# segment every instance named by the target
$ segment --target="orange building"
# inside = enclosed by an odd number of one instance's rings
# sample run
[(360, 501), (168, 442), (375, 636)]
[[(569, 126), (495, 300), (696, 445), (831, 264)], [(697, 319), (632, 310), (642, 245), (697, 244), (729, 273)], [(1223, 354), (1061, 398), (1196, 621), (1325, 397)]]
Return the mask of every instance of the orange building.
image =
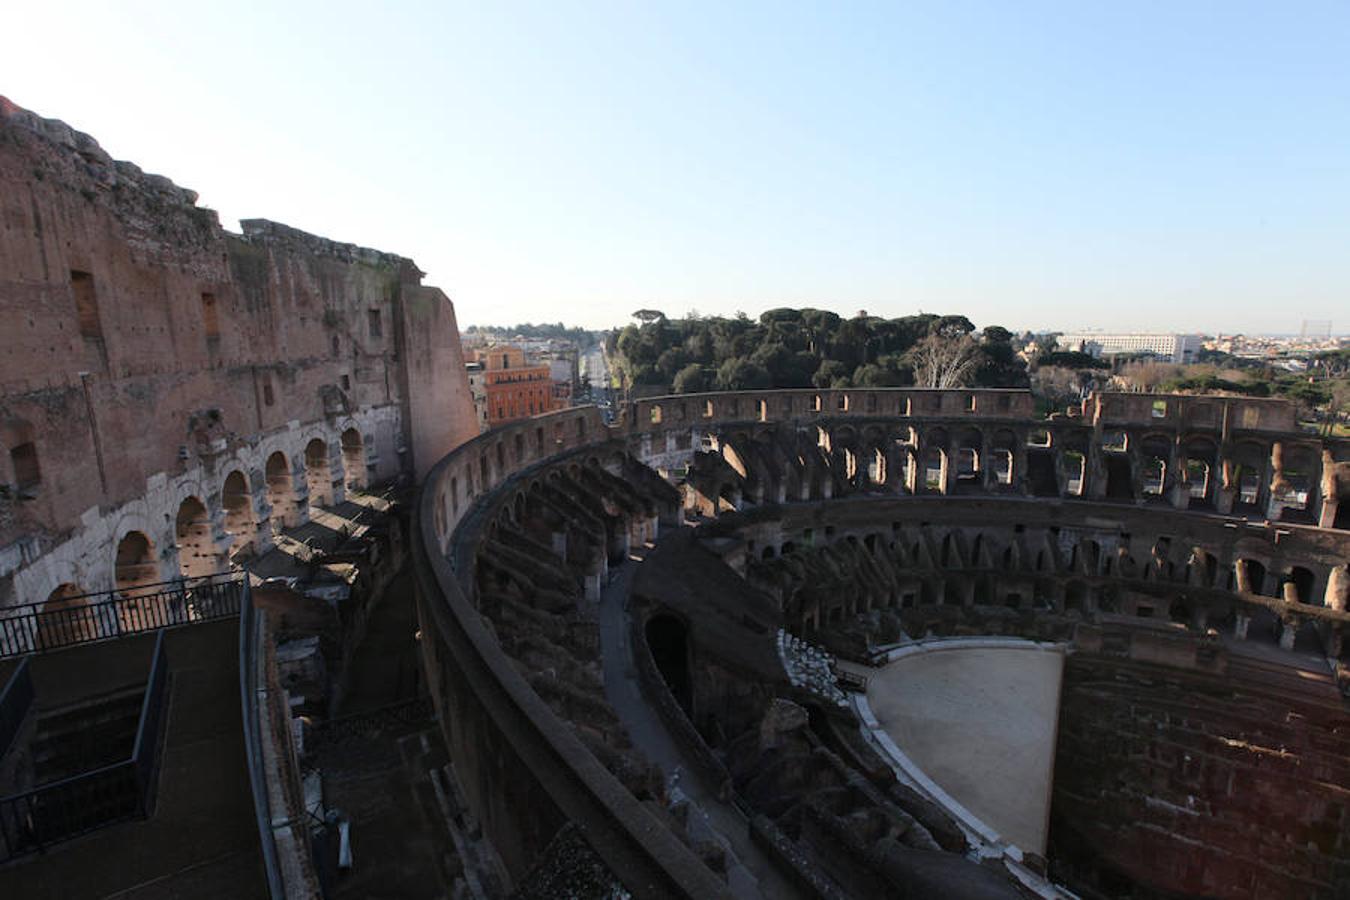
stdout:
[(518, 347), (498, 345), (478, 351), (478, 360), (484, 364), (487, 408), (488, 427), (556, 409), (549, 365), (532, 365), (527, 362), (524, 351)]

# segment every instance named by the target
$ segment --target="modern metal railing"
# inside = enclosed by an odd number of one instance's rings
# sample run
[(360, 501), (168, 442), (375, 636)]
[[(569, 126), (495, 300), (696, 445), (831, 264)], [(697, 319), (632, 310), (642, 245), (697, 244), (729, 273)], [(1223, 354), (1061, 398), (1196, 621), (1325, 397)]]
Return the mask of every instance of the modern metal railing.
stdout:
[(262, 614), (253, 606), (246, 582), (244, 600), (240, 609), (239, 660), (240, 693), (245, 752), (262, 855), (263, 867), (268, 886), (268, 896), (274, 900), (282, 900), (286, 895), (272, 823), (273, 814), (268, 785), (261, 727), (266, 721), (264, 710), (266, 697), (260, 701), (266, 690), (264, 671), (264, 623)]
[(18, 736), (30, 710), (34, 699), (34, 688), (26, 657), (19, 664), (12, 674), (0, 695), (0, 759), (3, 759)]
[(149, 815), (153, 809), (156, 777), (161, 755), (160, 730), (167, 701), (167, 661), (162, 630), (158, 635), (142, 705), (133, 749), (129, 758), (0, 799), (0, 861), (40, 851), (53, 844), (120, 821)]
[(432, 700), (428, 695), (400, 701), (375, 709), (346, 715), (328, 720), (314, 727), (309, 746), (340, 741), (345, 739), (367, 737), (388, 731), (397, 731), (425, 724), (431, 721), (435, 712)]
[(0, 609), (0, 658), (37, 652), (155, 630), (176, 625), (225, 618), (238, 614), (245, 576), (239, 571), (141, 586), (130, 590), (96, 593), (64, 598), (45, 604), (30, 604)]

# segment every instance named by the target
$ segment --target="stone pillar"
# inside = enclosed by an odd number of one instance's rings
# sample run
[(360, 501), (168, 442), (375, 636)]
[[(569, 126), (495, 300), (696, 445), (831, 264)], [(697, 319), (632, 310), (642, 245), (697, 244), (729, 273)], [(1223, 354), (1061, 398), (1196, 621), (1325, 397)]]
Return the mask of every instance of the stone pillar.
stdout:
[(1100, 499), (1105, 497), (1107, 480), (1105, 468), (1106, 464), (1101, 446), (1102, 434), (1099, 427), (1093, 431), (1093, 438), (1088, 448), (1085, 466), (1085, 480), (1083, 496), (1089, 498)]
[[(1221, 456), (1218, 462), (1220, 479), (1218, 488), (1214, 490), (1213, 498), (1217, 512), (1221, 514), (1230, 514), (1240, 489), (1235, 477), (1236, 465), (1230, 457)], [(1211, 482), (1215, 476), (1211, 474)]]
[(1013, 465), (1012, 477), (1010, 486), (1015, 493), (1026, 496), (1030, 495), (1030, 485), (1027, 477), (1028, 461), (1028, 453), (1026, 445), (1026, 435), (1023, 431), (1017, 435), (1017, 441), (1012, 449)]
[(1180, 469), (1182, 456), (1178, 440), (1173, 441), (1169, 447), (1169, 454), (1164, 474), (1163, 495), (1174, 508), (1185, 509), (1189, 506), (1189, 484), (1185, 479), (1186, 473)]
[(1252, 617), (1239, 613), (1235, 613), (1234, 622), (1234, 637), (1241, 640), (1246, 640), (1250, 623)]
[(1324, 604), (1327, 608), (1339, 611), (1344, 611), (1350, 608), (1350, 562), (1331, 569), (1328, 575), (1324, 595)]
[(1281, 494), (1286, 486), (1283, 471), (1283, 444), (1279, 441), (1273, 442), (1269, 464), (1270, 478), (1268, 482), (1266, 513), (1268, 519), (1275, 520), (1279, 518), (1279, 514), (1282, 504), (1277, 500), (1277, 496)]
[(1279, 645), (1282, 649), (1289, 650), (1293, 649), (1297, 628), (1297, 623), (1292, 621), (1281, 621), (1282, 629), (1279, 640)]

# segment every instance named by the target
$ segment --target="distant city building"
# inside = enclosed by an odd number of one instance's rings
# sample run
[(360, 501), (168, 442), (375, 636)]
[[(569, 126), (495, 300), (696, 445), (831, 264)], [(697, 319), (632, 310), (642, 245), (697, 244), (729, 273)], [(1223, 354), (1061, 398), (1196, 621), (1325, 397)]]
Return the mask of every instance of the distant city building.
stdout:
[(529, 362), (524, 351), (519, 347), (507, 345), (494, 345), (478, 351), (478, 360), (484, 367), (488, 427), (550, 411), (556, 408), (549, 365)]
[(488, 406), (486, 384), (486, 373), (482, 362), (472, 361), (466, 364), (470, 393), (473, 401), (478, 428), (480, 433), (488, 429)]
[(1141, 354), (1149, 354), (1163, 361), (1175, 363), (1193, 363), (1202, 345), (1202, 336), (1194, 334), (1156, 333), (1087, 333), (1065, 333), (1058, 336), (1057, 345), (1059, 350), (1084, 352), (1096, 357)]
[(547, 360), (553, 387), (553, 395), (556, 407), (561, 408), (571, 405), (575, 387), (577, 366), (576, 354), (555, 356)]

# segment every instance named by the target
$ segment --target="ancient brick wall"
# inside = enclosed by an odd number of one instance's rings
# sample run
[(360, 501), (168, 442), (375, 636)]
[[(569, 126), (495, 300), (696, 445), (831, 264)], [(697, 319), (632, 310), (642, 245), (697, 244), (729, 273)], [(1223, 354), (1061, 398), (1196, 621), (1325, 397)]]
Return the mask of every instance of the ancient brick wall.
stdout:
[(1077, 862), (1060, 876), (1110, 892), (1133, 881), (1141, 885), (1132, 896), (1284, 897), (1343, 898), (1350, 889), (1350, 866), (1347, 862), (1347, 800), (1350, 796), (1350, 719), (1334, 687), (1310, 675), (1299, 684), (1296, 674), (1257, 661), (1230, 659), (1223, 675), (1152, 665), (1117, 657), (1080, 653), (1070, 657), (1065, 673), (1052, 814), (1052, 858)]
[(196, 194), (107, 155), (91, 137), (0, 100), (0, 444), (0, 484), (5, 486), (0, 524), (0, 604), (43, 601), (61, 583), (92, 591), (111, 587), (115, 546), (131, 528), (147, 533), (162, 577), (179, 574), (173, 522), (180, 503), (193, 496), (207, 509), (218, 543), (229, 546), (221, 491), (231, 472), (242, 475), (255, 529), (269, 531), (268, 457), (279, 452), (294, 485), (286, 506), (303, 518), (308, 487), (305, 451), (326, 462), (317, 481), (327, 499), (338, 500), (346, 486), (361, 486), (430, 465), (476, 430), (452, 306), (443, 293), (420, 285), (421, 273), (409, 259), (316, 237), (266, 220), (244, 220), (239, 236), (222, 230), (214, 211), (195, 206)]

